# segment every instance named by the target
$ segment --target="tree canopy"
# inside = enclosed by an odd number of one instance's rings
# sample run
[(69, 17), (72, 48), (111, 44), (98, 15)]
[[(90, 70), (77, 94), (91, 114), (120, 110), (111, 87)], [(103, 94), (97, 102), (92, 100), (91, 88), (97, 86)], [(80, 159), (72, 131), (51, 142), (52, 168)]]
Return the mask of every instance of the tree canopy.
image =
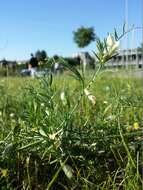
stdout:
[(77, 45), (78, 47), (82, 48), (89, 45), (91, 42), (95, 40), (95, 36), (94, 29), (93, 27), (86, 27), (88, 28), (84, 27), (81, 27), (77, 29), (77, 30), (73, 32), (74, 38), (73, 36), (74, 41)]
[(47, 58), (47, 54), (45, 50), (40, 50), (42, 51), (38, 50), (37, 51), (35, 54), (35, 58), (36, 57), (38, 61), (43, 61)]

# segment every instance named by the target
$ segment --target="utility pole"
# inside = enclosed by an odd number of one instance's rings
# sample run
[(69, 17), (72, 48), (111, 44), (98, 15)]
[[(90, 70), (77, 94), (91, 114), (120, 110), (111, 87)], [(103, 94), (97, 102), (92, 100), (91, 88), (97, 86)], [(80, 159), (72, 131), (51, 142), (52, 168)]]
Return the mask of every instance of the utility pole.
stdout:
[(137, 53), (135, 50), (135, 30), (134, 28), (131, 32), (131, 44), (130, 42), (131, 46), (130, 59), (131, 62), (133, 67), (134, 67), (134, 64), (137, 65), (138, 65), (137, 62), (138, 64), (137, 58), (136, 56), (136, 59), (135, 64), (134, 61), (134, 60), (132, 56), (135, 52), (137, 57)]
[(141, 23), (142, 21), (142, 68), (143, 66), (143, 0), (142, 1), (141, 9), (142, 13), (141, 15), (142, 15)]
[[(125, 66), (127, 70), (128, 67), (128, 35), (126, 35), (125, 40)], [(125, 0), (125, 31), (128, 31), (128, 0)]]
[[(141, 4), (141, 13), (142, 19), (141, 17), (142, 27), (142, 54), (141, 59), (142, 57), (142, 63), (141, 61), (142, 65), (141, 67), (143, 67), (143, 0), (140, 1), (142, 1)], [(141, 144), (141, 152), (140, 155), (141, 153), (140, 157), (141, 163), (141, 168), (143, 168), (143, 144)], [(142, 173), (141, 172), (142, 177), (141, 175), (142, 179), (143, 179), (143, 170), (141, 171)], [(143, 188), (143, 183), (142, 185), (142, 190)]]

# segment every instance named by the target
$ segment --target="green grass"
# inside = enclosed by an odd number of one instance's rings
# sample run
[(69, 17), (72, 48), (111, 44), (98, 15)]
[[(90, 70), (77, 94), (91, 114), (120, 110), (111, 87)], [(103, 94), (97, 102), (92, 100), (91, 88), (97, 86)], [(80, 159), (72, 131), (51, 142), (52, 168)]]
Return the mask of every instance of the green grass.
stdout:
[[(96, 104), (94, 105), (83, 92), (83, 87), (80, 82), (74, 79), (68, 74), (54, 76), (52, 81), (50, 77), (45, 79), (17, 78), (0, 78), (0, 169), (0, 185), (2, 190), (11, 189), (42, 189), (65, 189), (69, 190), (72, 189), (81, 190), (97, 189), (101, 190), (106, 189), (111, 189), (140, 190), (142, 186), (143, 155), (142, 154), (143, 130), (143, 96), (142, 79), (130, 78), (122, 78), (113, 76), (110, 72), (104, 72), (98, 76), (92, 85), (89, 90), (92, 95), (96, 97)], [(92, 73), (90, 72), (86, 74), (85, 86), (91, 78)], [(64, 100), (60, 96), (63, 91), (65, 93)]]

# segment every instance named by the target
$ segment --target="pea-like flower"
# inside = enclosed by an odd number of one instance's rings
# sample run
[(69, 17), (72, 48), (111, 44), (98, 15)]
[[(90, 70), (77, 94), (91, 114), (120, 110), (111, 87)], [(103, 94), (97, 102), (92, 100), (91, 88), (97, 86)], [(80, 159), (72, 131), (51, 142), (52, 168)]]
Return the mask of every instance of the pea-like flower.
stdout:
[(48, 117), (50, 114), (49, 110), (46, 108), (45, 112)]
[(54, 140), (55, 140), (57, 134), (55, 133), (51, 134), (49, 134), (49, 139)]
[(109, 34), (106, 41), (107, 47), (108, 50), (110, 55), (114, 54), (117, 50), (120, 44), (120, 42), (115, 40), (113, 36), (110, 34)]
[(0, 169), (1, 176), (3, 177), (7, 177), (8, 175), (8, 169)]
[(65, 94), (65, 92), (63, 92), (60, 94), (60, 98), (64, 106), (65, 105), (67, 104), (67, 100)]
[(46, 105), (43, 103), (41, 103), (41, 107), (44, 107)]
[(96, 44), (97, 42), (97, 53), (94, 52), (95, 55), (100, 64), (104, 64), (110, 60), (114, 56), (118, 53), (117, 52), (120, 42), (116, 40), (114, 36), (110, 34), (109, 34), (107, 38), (105, 39), (107, 40), (101, 41), (98, 37)]
[(107, 46), (112, 47), (115, 43), (114, 37), (110, 34), (109, 34), (106, 41), (107, 45)]
[(138, 123), (136, 122), (134, 123), (132, 123), (134, 124), (127, 127), (127, 131), (130, 132), (137, 130), (141, 129), (140, 128)]
[(110, 52), (111, 56), (112, 55), (116, 52), (119, 47), (120, 43), (118, 40), (116, 43), (115, 41), (115, 43), (112, 47), (109, 52)]
[(84, 89), (84, 91), (85, 95), (86, 95), (93, 105), (97, 104), (96, 103), (96, 97), (90, 93), (87, 89)]
[(16, 115), (14, 113), (10, 113), (10, 117), (12, 118)]
[(133, 129), (135, 130), (138, 130), (139, 129), (139, 125), (136, 121), (133, 125)]
[(65, 93), (63, 91), (60, 96), (61, 100), (64, 101), (65, 99)]

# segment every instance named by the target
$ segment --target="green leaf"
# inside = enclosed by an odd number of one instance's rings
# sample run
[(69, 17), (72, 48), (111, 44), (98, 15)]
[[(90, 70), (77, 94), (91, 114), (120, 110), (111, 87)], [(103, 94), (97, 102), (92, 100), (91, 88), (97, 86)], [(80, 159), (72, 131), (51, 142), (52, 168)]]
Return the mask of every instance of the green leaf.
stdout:
[(43, 128), (42, 127), (39, 129), (39, 133), (43, 136), (47, 137), (47, 135)]
[(52, 86), (53, 78), (52, 74), (50, 74), (49, 81), (50, 86)]
[(76, 68), (77, 67), (72, 66), (69, 64), (68, 63), (68, 62), (62, 59), (61, 58), (62, 63), (61, 64), (66, 68), (72, 72), (75, 76), (75, 78), (81, 82), (82, 84), (83, 86), (84, 84), (84, 80), (80, 73)]
[(98, 60), (99, 61), (100, 61), (100, 57), (97, 55), (98, 54), (93, 51), (93, 53), (96, 57)]
[(123, 35), (124, 35), (126, 31), (125, 32), (126, 27), (126, 23), (124, 23), (123, 26)]
[(73, 171), (71, 167), (72, 166), (70, 166), (66, 164), (61, 163), (62, 169), (69, 180), (70, 179), (73, 177), (73, 172), (71, 171)]
[(119, 39), (117, 32), (117, 30), (115, 28), (114, 31), (115, 40), (118, 41)]
[[(46, 189), (46, 190), (50, 190), (53, 184), (57, 178), (59, 174), (62, 169), (62, 167), (61, 165), (55, 174), (52, 178), (52, 179), (48, 185)], [(65, 164), (67, 160), (67, 159), (62, 163)]]

